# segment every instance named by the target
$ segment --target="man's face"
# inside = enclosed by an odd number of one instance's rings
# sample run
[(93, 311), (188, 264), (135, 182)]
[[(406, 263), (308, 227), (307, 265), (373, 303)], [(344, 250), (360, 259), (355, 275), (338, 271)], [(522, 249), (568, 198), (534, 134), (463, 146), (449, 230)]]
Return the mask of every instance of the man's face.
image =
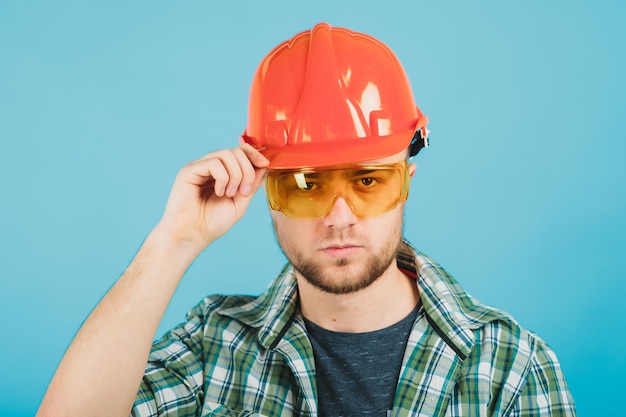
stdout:
[[(329, 213), (324, 217), (313, 219), (301, 219), (289, 217), (278, 211), (271, 211), (275, 234), (282, 251), (292, 264), (300, 277), (318, 289), (333, 294), (347, 294), (366, 288), (394, 264), (396, 253), (402, 238), (404, 204), (400, 204), (391, 210), (373, 217), (358, 218), (343, 198), (338, 197)], [(403, 160), (407, 154), (403, 152), (393, 156), (369, 162), (370, 163), (390, 163)], [(415, 165), (411, 164), (408, 169), (411, 177), (416, 169)]]

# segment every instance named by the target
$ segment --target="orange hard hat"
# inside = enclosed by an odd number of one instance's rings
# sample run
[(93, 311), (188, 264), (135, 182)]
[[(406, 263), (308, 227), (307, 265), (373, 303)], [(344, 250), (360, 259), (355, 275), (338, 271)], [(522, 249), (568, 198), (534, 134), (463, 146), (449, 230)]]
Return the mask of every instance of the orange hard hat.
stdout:
[(253, 78), (250, 92), (247, 127), (242, 136), (243, 140), (262, 152), (270, 161), (271, 169), (288, 169), (362, 162), (393, 155), (411, 146), (413, 155), (427, 144), (427, 119), (415, 104), (408, 79), (398, 59), (389, 47), (369, 35), (320, 23), (309, 31), (302, 32), (273, 49), (261, 62)]

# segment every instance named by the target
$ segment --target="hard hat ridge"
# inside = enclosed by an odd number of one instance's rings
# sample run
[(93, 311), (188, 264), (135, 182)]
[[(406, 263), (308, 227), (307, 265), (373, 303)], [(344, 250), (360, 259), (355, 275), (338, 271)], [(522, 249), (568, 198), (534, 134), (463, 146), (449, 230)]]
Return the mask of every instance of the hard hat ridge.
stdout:
[[(318, 24), (311, 31), (308, 51), (306, 72), (301, 96), (293, 115), (288, 142), (293, 144), (300, 143), (310, 143), (316, 137), (320, 142), (338, 140), (354, 137), (364, 137), (370, 134), (368, 124), (358, 103), (346, 93), (347, 89), (344, 78), (340, 72), (336, 58), (331, 35), (331, 27), (327, 24)], [(319, 123), (319, 118), (313, 119), (310, 114), (323, 115), (324, 123)], [(337, 88), (325, 88), (329, 85), (339, 84)]]

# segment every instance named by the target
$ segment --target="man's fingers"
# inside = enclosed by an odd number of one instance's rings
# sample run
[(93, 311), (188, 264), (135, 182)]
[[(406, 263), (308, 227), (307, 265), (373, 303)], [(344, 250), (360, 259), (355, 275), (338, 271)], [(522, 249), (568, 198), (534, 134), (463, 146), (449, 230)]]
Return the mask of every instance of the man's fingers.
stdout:
[(232, 197), (237, 193), (244, 175), (243, 172), (245, 165), (251, 165), (249, 161), (242, 160), (236, 156), (236, 150), (220, 153), (219, 160), (227, 171), (228, 177), (225, 184), (225, 196)]
[(212, 182), (213, 184), (214, 193), (219, 196), (223, 196), (229, 179), (229, 175), (225, 167), (221, 161), (216, 159), (212, 159), (208, 160), (197, 160), (190, 163), (181, 170), (180, 174), (182, 181), (194, 185), (201, 187), (205, 187), (207, 183)]
[(247, 143), (243, 143), (239, 147), (246, 155), (255, 167), (260, 168), (264, 168), (268, 166), (270, 162), (263, 154), (249, 144)]
[(257, 171), (246, 154), (240, 147), (232, 151), (238, 162), (241, 169), (242, 176), (238, 191), (244, 196), (249, 195), (255, 182), (256, 172)]
[(228, 150), (222, 150), (210, 153), (191, 163), (186, 167), (187, 173), (187, 182), (203, 187), (205, 196), (207, 183), (212, 182), (216, 197), (233, 197), (238, 193), (245, 197), (258, 188), (257, 179), (258, 170), (268, 165), (269, 161), (259, 152), (248, 144), (244, 144), (240, 147)]

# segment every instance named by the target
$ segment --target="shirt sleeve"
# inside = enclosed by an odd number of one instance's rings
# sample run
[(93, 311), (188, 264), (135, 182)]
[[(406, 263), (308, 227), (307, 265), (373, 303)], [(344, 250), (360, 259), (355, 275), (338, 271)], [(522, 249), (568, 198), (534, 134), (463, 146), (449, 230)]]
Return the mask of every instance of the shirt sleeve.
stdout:
[(576, 411), (574, 401), (565, 379), (562, 369), (556, 355), (546, 343), (540, 339), (536, 353), (532, 360), (529, 374), (527, 378), (527, 383), (522, 391), (515, 407), (509, 415), (529, 417), (534, 416), (548, 416), (555, 417), (576, 416)]
[(203, 401), (203, 365), (204, 361), (202, 348), (204, 315), (201, 307), (197, 306), (187, 314), (187, 321), (175, 327), (153, 344), (144, 375), (131, 414), (136, 417), (159, 416), (195, 416)]

